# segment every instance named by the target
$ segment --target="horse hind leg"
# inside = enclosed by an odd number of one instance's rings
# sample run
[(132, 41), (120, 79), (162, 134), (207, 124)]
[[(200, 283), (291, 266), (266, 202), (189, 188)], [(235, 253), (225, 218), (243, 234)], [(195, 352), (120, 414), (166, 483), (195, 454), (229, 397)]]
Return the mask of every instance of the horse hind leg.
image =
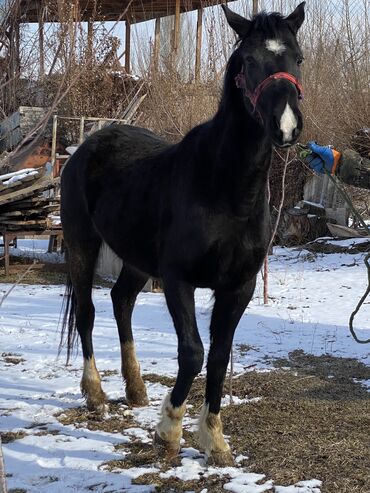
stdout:
[(99, 413), (104, 412), (106, 397), (102, 389), (100, 376), (96, 367), (93, 349), (92, 336), (95, 314), (95, 309), (92, 300), (92, 288), (95, 266), (101, 243), (101, 239), (97, 236), (86, 235), (83, 242), (77, 243), (75, 237), (73, 243), (67, 244), (68, 252), (68, 257), (69, 273), (73, 289), (73, 294), (75, 302), (75, 313), (76, 327), (81, 340), (83, 356), (84, 360), (83, 373), (81, 381), (81, 391), (86, 400), (86, 404), (89, 410), (94, 411)]
[(137, 360), (136, 355), (132, 331), (131, 319), (133, 310), (137, 296), (147, 281), (148, 276), (128, 265), (124, 265), (118, 279), (111, 292), (114, 313), (117, 324), (119, 334), (121, 349), (122, 375), (126, 385), (126, 396), (128, 403), (134, 406), (143, 406), (149, 403), (145, 386), (140, 373), (140, 366)]

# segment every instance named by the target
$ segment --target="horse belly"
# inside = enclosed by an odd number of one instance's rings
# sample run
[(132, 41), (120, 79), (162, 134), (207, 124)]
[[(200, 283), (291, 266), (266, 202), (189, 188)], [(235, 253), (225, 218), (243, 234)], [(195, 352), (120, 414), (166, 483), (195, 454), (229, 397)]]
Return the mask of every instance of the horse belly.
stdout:
[(142, 212), (130, 210), (123, 207), (118, 209), (110, 208), (106, 202), (96, 208), (93, 217), (94, 222), (102, 238), (116, 254), (124, 261), (134, 266), (138, 269), (154, 277), (159, 277), (158, 247), (157, 228), (155, 222), (148, 217), (142, 217)]

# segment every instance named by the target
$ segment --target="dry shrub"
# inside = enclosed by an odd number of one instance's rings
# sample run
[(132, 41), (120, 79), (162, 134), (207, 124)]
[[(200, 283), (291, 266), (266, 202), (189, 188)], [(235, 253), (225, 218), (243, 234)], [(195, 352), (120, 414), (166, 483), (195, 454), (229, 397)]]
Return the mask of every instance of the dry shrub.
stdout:
[[(305, 124), (302, 142), (313, 139), (323, 144), (332, 144), (341, 149), (353, 145), (352, 136), (369, 122), (369, 87), (370, 77), (368, 5), (367, 0), (310, 0), (306, 6), (307, 18), (298, 36), (304, 51), (303, 82), (306, 94), (302, 106)], [(194, 81), (194, 71), (196, 18), (192, 13), (181, 17), (181, 41), (177, 54), (170, 54), (173, 21), (169, 18), (162, 21), (160, 58), (158, 70), (154, 71), (153, 54), (154, 23), (144, 30), (134, 28), (132, 40), (133, 70), (148, 81), (148, 97), (140, 110), (138, 123), (149, 128), (173, 142), (178, 141), (195, 125), (212, 117), (217, 107), (225, 65), (235, 39), (231, 29), (227, 26), (221, 7), (205, 9), (203, 35), (201, 81)], [(27, 37), (27, 47), (22, 50), (21, 73), (30, 75), (27, 79), (16, 81), (17, 89), (13, 103), (13, 109), (20, 104), (52, 105), (59, 93), (66, 93), (55, 109), (62, 115), (116, 117), (127, 107), (137, 87), (137, 83), (124, 77), (117, 55), (121, 43), (104, 23), (94, 23), (94, 44), (90, 46), (85, 26), (72, 22), (74, 13), (71, 2), (57, 2), (62, 23), (48, 28), (52, 33), (46, 41), (47, 66), (54, 68), (42, 79), (37, 79), (38, 56), (37, 47), (38, 33)], [(287, 182), (286, 205), (292, 205), (302, 194), (306, 172), (299, 165), (291, 165), (288, 171)], [(269, 11), (281, 11), (286, 14), (296, 6), (296, 0), (259, 0), (259, 8)], [(274, 206), (278, 202), (282, 163), (275, 156), (271, 173)], [(251, 0), (243, 0), (241, 4), (232, 5), (235, 10), (250, 15), (252, 8)], [(75, 137), (78, 130), (74, 127), (66, 132)], [(55, 2), (47, 0), (48, 9), (55, 9)], [(1, 106), (9, 108), (9, 102), (3, 98)], [(360, 202), (365, 200), (367, 209), (368, 201), (361, 195)]]
[(176, 72), (172, 71), (164, 74), (160, 73), (155, 75), (151, 78), (149, 90), (149, 95), (142, 109), (144, 115), (139, 123), (150, 128), (170, 141), (175, 142), (185, 135), (191, 128), (212, 116), (215, 111), (219, 97), (219, 90), (213, 82), (205, 82), (201, 81), (192, 83), (183, 83)]

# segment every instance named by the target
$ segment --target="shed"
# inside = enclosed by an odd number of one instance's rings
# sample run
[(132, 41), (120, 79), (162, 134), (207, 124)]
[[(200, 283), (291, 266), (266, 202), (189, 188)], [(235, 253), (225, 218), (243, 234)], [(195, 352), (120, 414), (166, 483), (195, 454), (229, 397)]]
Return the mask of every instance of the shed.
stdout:
[(19, 71), (19, 24), (24, 23), (38, 23), (39, 27), (40, 74), (43, 75), (44, 65), (44, 22), (61, 22), (66, 19), (78, 22), (88, 22), (88, 37), (92, 39), (94, 22), (111, 21), (125, 21), (125, 71), (130, 74), (131, 42), (131, 25), (142, 22), (155, 19), (154, 52), (154, 66), (158, 65), (160, 38), (160, 18), (175, 15), (175, 21), (172, 42), (172, 47), (175, 52), (179, 46), (180, 26), (180, 14), (192, 11), (197, 11), (195, 70), (195, 79), (200, 76), (200, 59), (202, 36), (203, 8), (220, 4), (222, 0), (122, 0), (83, 0), (68, 2), (49, 0), (10, 0), (8, 10), (1, 22), (3, 30), (9, 39), (10, 70), (14, 72)]

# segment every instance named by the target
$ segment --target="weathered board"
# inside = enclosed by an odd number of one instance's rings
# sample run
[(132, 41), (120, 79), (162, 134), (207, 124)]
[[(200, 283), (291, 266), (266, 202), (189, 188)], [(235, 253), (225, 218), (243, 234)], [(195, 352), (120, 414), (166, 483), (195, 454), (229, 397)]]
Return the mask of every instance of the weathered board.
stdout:
[(47, 112), (49, 108), (39, 107), (20, 106), (18, 110), (0, 123), (0, 152), (13, 149), (28, 133), (32, 131), (35, 126)]
[(0, 205), (9, 203), (14, 201), (33, 196), (37, 192), (41, 192), (53, 188), (58, 180), (43, 179), (37, 183), (31, 186), (26, 187), (14, 192), (5, 195), (0, 197)]

